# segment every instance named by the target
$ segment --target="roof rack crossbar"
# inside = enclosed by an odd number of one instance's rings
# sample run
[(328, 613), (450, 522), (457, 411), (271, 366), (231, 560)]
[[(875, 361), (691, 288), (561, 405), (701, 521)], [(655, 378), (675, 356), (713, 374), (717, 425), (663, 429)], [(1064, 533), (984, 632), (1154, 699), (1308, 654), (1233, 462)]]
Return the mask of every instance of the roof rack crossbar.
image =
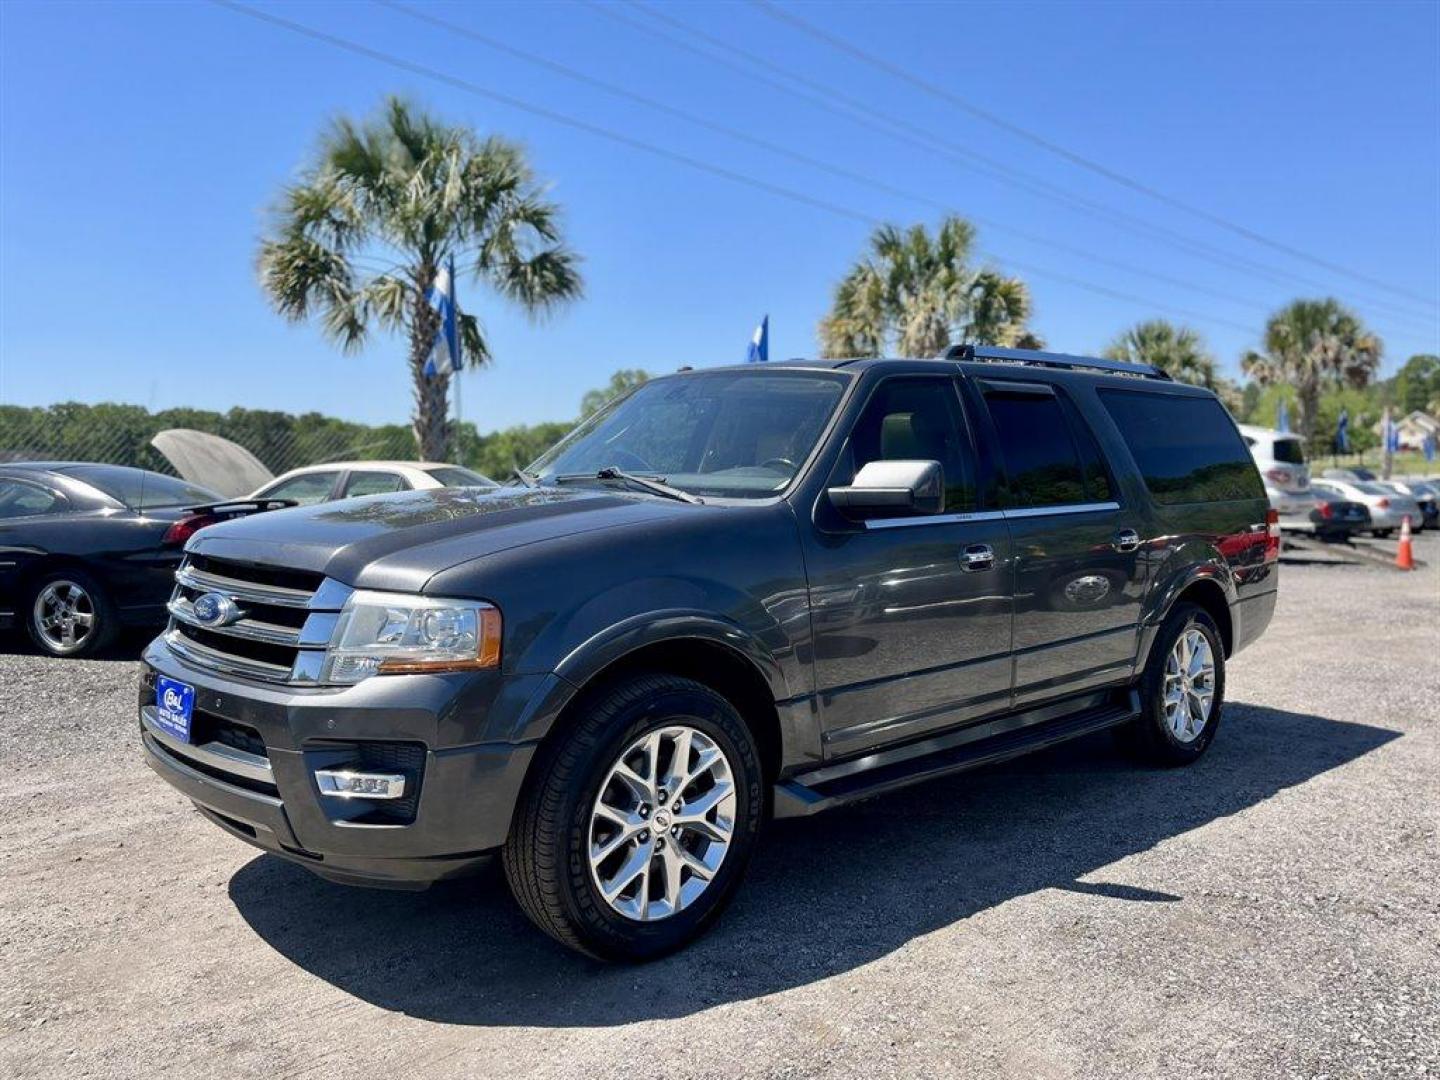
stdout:
[(1002, 348), (982, 345), (963, 344), (950, 346), (943, 358), (955, 361), (1021, 364), (1053, 368), (1094, 371), (1170, 381), (1170, 376), (1162, 370), (1151, 365), (1030, 350)]

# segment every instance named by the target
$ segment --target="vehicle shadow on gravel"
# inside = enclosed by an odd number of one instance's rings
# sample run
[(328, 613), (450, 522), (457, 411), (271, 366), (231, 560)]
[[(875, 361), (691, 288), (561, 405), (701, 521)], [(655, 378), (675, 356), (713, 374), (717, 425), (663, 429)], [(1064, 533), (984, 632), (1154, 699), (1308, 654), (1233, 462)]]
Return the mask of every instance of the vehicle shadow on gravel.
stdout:
[(1225, 726), (1207, 757), (1193, 769), (1155, 770), (1136, 767), (1103, 734), (993, 768), (940, 780), (814, 819), (777, 823), (769, 829), (735, 902), (709, 934), (683, 952), (641, 968), (602, 966), (565, 951), (532, 927), (511, 902), (497, 873), (419, 893), (389, 893), (331, 885), (274, 856), (259, 856), (234, 874), (228, 890), (241, 915), (264, 940), (297, 965), (360, 999), (408, 1015), (456, 1024), (572, 1027), (617, 1024), (689, 1014), (722, 1003), (770, 994), (867, 964), (918, 937), (1019, 896), (1050, 888), (1075, 890), (1121, 902), (1184, 902), (1183, 896), (1131, 886), (1077, 881), (1113, 862), (1248, 807), (1374, 750), (1398, 733), (1311, 715), (1233, 703), (1226, 709)]

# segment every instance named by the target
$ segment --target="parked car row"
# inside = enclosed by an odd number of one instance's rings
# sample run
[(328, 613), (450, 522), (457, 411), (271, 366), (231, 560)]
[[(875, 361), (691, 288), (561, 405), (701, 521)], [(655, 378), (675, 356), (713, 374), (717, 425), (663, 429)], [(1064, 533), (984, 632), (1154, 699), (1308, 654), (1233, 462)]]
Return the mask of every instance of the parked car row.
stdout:
[(1440, 482), (1405, 478), (1384, 481), (1365, 468), (1328, 469), (1315, 479), (1305, 459), (1302, 440), (1294, 434), (1248, 425), (1238, 427), (1260, 471), (1270, 504), (1277, 511), (1283, 531), (1307, 533), (1328, 540), (1344, 540), (1364, 532), (1382, 538), (1394, 534), (1408, 516), (1413, 531), (1440, 527)]
[(80, 462), (31, 462), (0, 465), (0, 631), (23, 627), (37, 648), (54, 656), (83, 656), (102, 650), (123, 628), (163, 626), (184, 542), (196, 531), (223, 520), (308, 503), (379, 493), (454, 486), (494, 488), (495, 482), (466, 468), (440, 463), (364, 462), (322, 464), (286, 473), (243, 500), (226, 500), (212, 490), (171, 476), (130, 467)]

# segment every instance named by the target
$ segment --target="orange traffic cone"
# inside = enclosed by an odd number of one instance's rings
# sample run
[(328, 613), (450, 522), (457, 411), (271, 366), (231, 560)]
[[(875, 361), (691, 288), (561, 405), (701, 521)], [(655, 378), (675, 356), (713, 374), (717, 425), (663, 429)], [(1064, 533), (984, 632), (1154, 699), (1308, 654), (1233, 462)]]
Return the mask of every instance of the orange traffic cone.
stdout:
[(1414, 564), (1410, 516), (1406, 515), (1403, 520), (1396, 557), (1396, 567), (1401, 570), (1414, 570)]

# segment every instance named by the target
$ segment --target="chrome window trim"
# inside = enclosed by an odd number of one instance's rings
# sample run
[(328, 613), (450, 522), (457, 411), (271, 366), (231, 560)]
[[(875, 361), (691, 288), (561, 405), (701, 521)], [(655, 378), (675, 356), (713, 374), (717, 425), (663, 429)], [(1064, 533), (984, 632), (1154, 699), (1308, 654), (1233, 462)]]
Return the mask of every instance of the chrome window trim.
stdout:
[(1002, 511), (1005, 518), (1029, 518), (1047, 516), (1055, 514), (1074, 514), (1120, 510), (1120, 503), (1113, 501), (1105, 502), (1073, 504), (1061, 504), (1053, 506), (1018, 508)]
[(183, 742), (157, 725), (155, 706), (143, 706), (141, 710), (142, 723), (147, 733), (178, 756), (198, 762), (212, 768), (249, 780), (274, 785), (273, 769), (268, 759), (221, 743), (192, 744)]
[(1110, 511), (1117, 511), (1121, 508), (1118, 502), (1110, 501), (1097, 503), (1065, 504), (1050, 506), (952, 514), (921, 515), (865, 520), (864, 525), (866, 530), (906, 527), (930, 524), (967, 523)]
[(916, 515), (912, 516), (870, 519), (863, 521), (866, 530), (897, 528), (931, 524), (966, 523), (1002, 520), (1004, 516), (1003, 511), (985, 511), (948, 514)]

